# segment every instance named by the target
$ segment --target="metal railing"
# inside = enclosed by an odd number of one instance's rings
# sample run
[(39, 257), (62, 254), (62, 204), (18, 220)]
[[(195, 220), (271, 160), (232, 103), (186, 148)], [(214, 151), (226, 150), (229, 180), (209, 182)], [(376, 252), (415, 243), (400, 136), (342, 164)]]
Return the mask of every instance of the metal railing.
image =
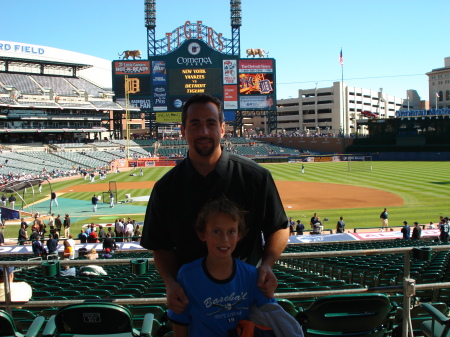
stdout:
[[(416, 284), (414, 279), (410, 279), (410, 267), (411, 253), (415, 247), (401, 247), (397, 248), (374, 249), (339, 251), (293, 253), (283, 253), (277, 262), (283, 264), (283, 261), (288, 259), (317, 258), (343, 256), (364, 256), (388, 254), (404, 254), (403, 284), (396, 286), (375, 287), (334, 290), (291, 292), (275, 293), (276, 298), (296, 299), (306, 297), (317, 297), (341, 294), (382, 293), (403, 292), (403, 305), (402, 336), (407, 337), (412, 331), (412, 327), (410, 311), (406, 309), (411, 307), (411, 298), (416, 295), (416, 290), (422, 290), (450, 288), (450, 282), (431, 283), (423, 284)], [(88, 302), (94, 300), (55, 300), (20, 302), (11, 303), (9, 277), (7, 267), (25, 267), (40, 266), (41, 262), (31, 261), (0, 261), (0, 266), (4, 267), (5, 297), (5, 306), (7, 311), (11, 312), (12, 307), (19, 305), (24, 308), (32, 307), (61, 306), (78, 303)], [(127, 265), (136, 258), (128, 259), (75, 260), (59, 260), (60, 266), (107, 265)], [(116, 298), (114, 299), (105, 299), (101, 301), (127, 305), (130, 304), (136, 305), (143, 304), (166, 304), (166, 298)], [(442, 245), (438, 246), (428, 246), (432, 251), (446, 251), (450, 250), (450, 245)], [(139, 260), (147, 260), (149, 264), (154, 264), (154, 258), (139, 258)]]

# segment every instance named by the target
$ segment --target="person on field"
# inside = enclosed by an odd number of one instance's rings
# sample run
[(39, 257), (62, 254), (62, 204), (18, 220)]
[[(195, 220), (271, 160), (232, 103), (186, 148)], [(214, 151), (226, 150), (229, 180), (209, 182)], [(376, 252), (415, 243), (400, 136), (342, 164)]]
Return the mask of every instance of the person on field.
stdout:
[(381, 222), (382, 224), (383, 230), (387, 230), (388, 224), (388, 215), (387, 208), (384, 208), (383, 212), (380, 215)]

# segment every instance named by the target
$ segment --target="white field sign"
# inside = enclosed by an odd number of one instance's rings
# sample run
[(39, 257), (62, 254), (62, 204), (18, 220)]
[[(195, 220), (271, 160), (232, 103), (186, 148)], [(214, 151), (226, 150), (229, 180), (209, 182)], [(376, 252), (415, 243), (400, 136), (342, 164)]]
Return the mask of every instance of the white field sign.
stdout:
[(360, 155), (362, 156), (349, 156), (348, 159), (348, 171), (372, 171), (372, 156), (364, 156)]

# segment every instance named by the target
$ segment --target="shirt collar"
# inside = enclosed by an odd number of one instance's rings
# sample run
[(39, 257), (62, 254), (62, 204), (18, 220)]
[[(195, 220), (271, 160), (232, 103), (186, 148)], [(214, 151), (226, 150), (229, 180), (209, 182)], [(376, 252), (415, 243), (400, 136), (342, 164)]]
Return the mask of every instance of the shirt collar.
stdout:
[[(217, 163), (215, 168), (210, 174), (214, 172), (220, 176), (220, 178), (225, 179), (226, 177), (227, 165), (229, 157), (229, 153), (221, 147), (222, 149), (222, 153)], [(191, 179), (193, 175), (198, 173), (193, 166), (189, 157), (189, 152), (186, 158), (186, 166), (187, 178)]]

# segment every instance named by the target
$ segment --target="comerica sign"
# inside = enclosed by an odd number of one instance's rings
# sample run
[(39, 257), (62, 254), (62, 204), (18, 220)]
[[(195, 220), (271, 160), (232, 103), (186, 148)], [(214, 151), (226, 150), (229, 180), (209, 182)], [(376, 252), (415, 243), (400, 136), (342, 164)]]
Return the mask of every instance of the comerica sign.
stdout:
[(421, 110), (401, 111), (396, 111), (396, 117), (413, 117), (434, 116), (449, 116), (450, 114), (450, 109), (431, 109), (427, 110)]

